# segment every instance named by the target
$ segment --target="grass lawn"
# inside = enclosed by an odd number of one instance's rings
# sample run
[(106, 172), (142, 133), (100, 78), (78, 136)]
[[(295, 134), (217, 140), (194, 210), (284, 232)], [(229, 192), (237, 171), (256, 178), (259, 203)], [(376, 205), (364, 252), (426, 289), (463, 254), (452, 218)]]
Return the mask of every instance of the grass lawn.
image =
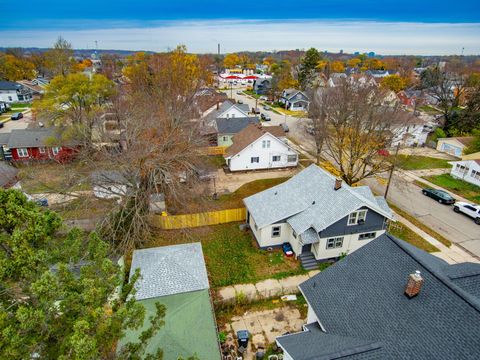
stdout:
[(15, 104), (10, 104), (11, 109), (13, 110), (20, 109), (24, 109), (29, 108), (33, 105), (30, 103), (13, 103)]
[(279, 178), (263, 179), (255, 180), (243, 185), (234, 192), (229, 194), (221, 195), (218, 201), (222, 206), (223, 209), (226, 209), (242, 207), (244, 206), (242, 200), (247, 197), (272, 187), (284, 182), (290, 178), (288, 177), (281, 177)]
[(58, 213), (62, 218), (67, 220), (99, 218), (104, 216), (110, 212), (114, 206), (115, 200), (110, 199), (99, 199), (91, 195), (89, 196), (82, 196), (67, 203), (60, 205), (53, 205), (49, 207)]
[(391, 234), (423, 250), (429, 252), (436, 252), (440, 250), (422, 238), (412, 230), (408, 228), (403, 224), (398, 221), (394, 223), (390, 223), (388, 231)]
[(448, 174), (444, 174), (440, 175), (430, 176), (423, 178), (434, 184), (446, 189), (475, 203), (480, 204), (480, 187), (474, 185), (462, 180), (454, 178)]
[(413, 216), (394, 205), (390, 203), (389, 204), (390, 208), (395, 211), (395, 212), (409, 221), (420, 229), (434, 238), (439, 241), (446, 246), (449, 247), (452, 245), (451, 241), (447, 239), (443, 236), (424, 224), (416, 218)]
[(426, 169), (445, 168), (449, 168), (452, 166), (447, 162), (452, 160), (450, 160), (428, 157), (424, 156), (410, 155), (398, 155), (397, 166), (405, 170), (419, 170)]
[(29, 164), (19, 165), (19, 178), (24, 191), (30, 194), (48, 192), (59, 192), (87, 190), (91, 189), (89, 174), (89, 169), (86, 169), (81, 163), (75, 162), (61, 164), (54, 162), (49, 163)]
[(222, 168), (226, 163), (224, 157), (221, 155), (217, 155), (215, 156), (208, 156), (208, 160), (210, 164), (216, 168)]
[(250, 232), (239, 230), (239, 222), (221, 225), (183, 230), (158, 231), (150, 246), (160, 246), (201, 241), (212, 288), (213, 287), (221, 287), (236, 284), (257, 282), (269, 278), (279, 278), (306, 273), (301, 267), (300, 262), (284, 256), (280, 248), (270, 252), (259, 249)]

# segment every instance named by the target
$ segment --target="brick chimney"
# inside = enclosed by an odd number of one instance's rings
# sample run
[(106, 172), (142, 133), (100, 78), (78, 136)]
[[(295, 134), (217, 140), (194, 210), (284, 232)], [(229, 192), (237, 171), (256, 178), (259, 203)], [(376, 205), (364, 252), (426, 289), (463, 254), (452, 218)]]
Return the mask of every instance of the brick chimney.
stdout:
[(335, 179), (335, 183), (334, 188), (335, 191), (340, 189), (342, 186), (342, 179), (337, 179), (339, 178)]
[(407, 284), (405, 290), (405, 294), (408, 298), (412, 298), (418, 295), (420, 292), (424, 282), (424, 280), (421, 276), (420, 271), (416, 270), (414, 274), (409, 274)]

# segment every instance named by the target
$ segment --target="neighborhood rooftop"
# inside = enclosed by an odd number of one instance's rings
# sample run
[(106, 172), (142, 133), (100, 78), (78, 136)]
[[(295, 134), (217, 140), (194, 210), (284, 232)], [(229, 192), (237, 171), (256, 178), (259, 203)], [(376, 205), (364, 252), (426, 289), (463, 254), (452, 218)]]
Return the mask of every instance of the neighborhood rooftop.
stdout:
[(227, 150), (226, 155), (230, 156), (234, 155), (238, 153), (253, 142), (263, 136), (264, 134), (269, 133), (276, 137), (284, 137), (285, 133), (284, 129), (280, 126), (273, 126), (263, 127), (259, 124), (251, 123), (233, 137), (233, 143)]
[[(11, 131), (8, 135), (7, 147), (11, 148), (34, 147), (42, 147), (46, 146), (50, 139), (54, 141), (61, 139), (57, 128), (34, 128), (32, 129), (15, 129)], [(67, 141), (61, 140), (62, 145), (68, 145), (64, 143), (74, 144), (72, 141)], [(1, 139), (4, 139), (3, 135)]]
[(130, 273), (130, 277), (132, 277), (136, 269), (140, 269), (141, 277), (135, 285), (137, 292), (135, 296), (137, 300), (152, 298), (206, 289), (210, 288), (202, 250), (200, 243), (185, 244), (144, 249), (134, 251)]
[(281, 184), (246, 198), (244, 202), (260, 228), (286, 219), (296, 233), (301, 234), (312, 226), (318, 233), (331, 224), (361, 207), (366, 206), (388, 218), (392, 218), (392, 212), (381, 197), (375, 197), (368, 186), (351, 187), (344, 183), (340, 189), (334, 191), (336, 178), (324, 170), (315, 165), (311, 165), (287, 181)]
[(215, 120), (217, 129), (219, 134), (235, 134), (239, 132), (246, 127), (249, 123), (259, 123), (258, 117), (243, 117), (241, 118), (219, 118)]
[[(480, 264), (466, 263), (451, 265), (440, 259), (388, 234), (384, 234), (327, 269), (301, 284), (300, 288), (320, 324), (313, 322), (306, 327), (308, 332), (284, 336), (277, 339), (279, 343), (291, 357), (297, 360), (338, 359), (469, 359), (478, 358), (480, 347)], [(411, 299), (404, 294), (409, 274), (419, 271), (424, 281), (420, 293)]]

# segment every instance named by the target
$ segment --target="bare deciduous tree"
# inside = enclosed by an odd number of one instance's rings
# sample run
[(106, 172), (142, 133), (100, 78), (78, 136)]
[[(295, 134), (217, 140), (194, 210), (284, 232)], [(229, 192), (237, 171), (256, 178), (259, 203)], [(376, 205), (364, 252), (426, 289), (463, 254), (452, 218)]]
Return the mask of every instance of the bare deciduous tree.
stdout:
[(365, 178), (387, 170), (391, 166), (387, 157), (379, 155), (383, 149), (389, 148), (399, 135), (398, 131), (403, 131), (411, 117), (401, 112), (396, 104), (389, 103), (386, 99), (386, 92), (382, 89), (367, 82), (363, 83), (347, 78), (335, 87), (329, 88), (318, 88), (311, 96), (310, 113), (316, 146), (316, 150), (318, 161), (322, 154), (339, 168), (342, 178), (349, 184), (353, 184)]

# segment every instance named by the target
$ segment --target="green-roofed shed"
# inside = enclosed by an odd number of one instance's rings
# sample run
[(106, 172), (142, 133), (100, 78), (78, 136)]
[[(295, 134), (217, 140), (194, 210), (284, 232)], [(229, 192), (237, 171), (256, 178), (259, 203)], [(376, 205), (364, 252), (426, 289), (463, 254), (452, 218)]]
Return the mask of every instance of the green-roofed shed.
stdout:
[(210, 300), (208, 279), (202, 251), (201, 243), (194, 243), (138, 250), (134, 251), (130, 273), (130, 277), (134, 274), (136, 269), (140, 269), (141, 277), (135, 285), (137, 292), (134, 297), (145, 307), (146, 313), (143, 326), (135, 331), (129, 329), (119, 343), (120, 347), (129, 342), (138, 342), (139, 334), (150, 326), (149, 318), (156, 313), (155, 303), (158, 302), (166, 306), (165, 325), (150, 340), (147, 346), (145, 354), (155, 354), (158, 348), (163, 349), (163, 360), (175, 360), (195, 355), (200, 360), (220, 360), (220, 353), (216, 325)]

